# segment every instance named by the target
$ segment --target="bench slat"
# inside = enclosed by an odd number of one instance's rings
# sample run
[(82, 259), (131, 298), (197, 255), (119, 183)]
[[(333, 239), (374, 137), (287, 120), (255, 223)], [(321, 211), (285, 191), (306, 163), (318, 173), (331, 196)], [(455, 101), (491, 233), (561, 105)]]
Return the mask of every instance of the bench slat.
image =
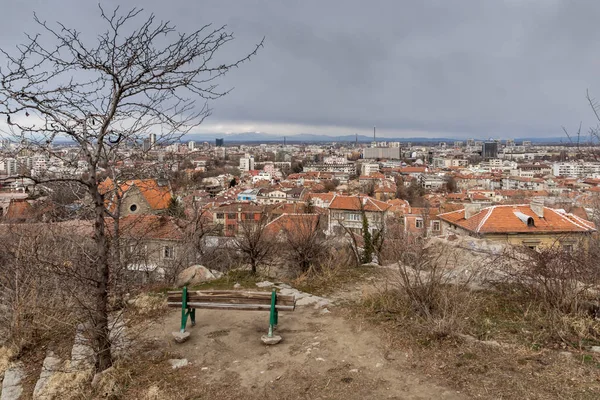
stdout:
[[(241, 310), (264, 311), (270, 311), (270, 305), (262, 304), (222, 304), (218, 303), (198, 302), (188, 302), (187, 305), (191, 308), (214, 309), (226, 309)], [(294, 311), (295, 307), (294, 306), (280, 305), (276, 305), (276, 309), (279, 311)], [(181, 308), (181, 302), (168, 302), (168, 307), (176, 307)]]
[[(227, 298), (223, 297), (215, 298), (208, 296), (188, 296), (188, 302), (220, 303), (227, 304), (227, 303), (236, 304), (263, 304), (271, 306), (271, 299), (263, 299), (241, 298)], [(275, 305), (292, 306), (295, 304), (295, 301), (282, 300), (278, 298)], [(182, 301), (181, 297), (169, 297), (168, 300), (170, 302), (180, 302)]]
[[(271, 296), (271, 292), (253, 292), (231, 291), (188, 291), (188, 299), (206, 299), (210, 298), (219, 299), (252, 299), (261, 301), (268, 301), (270, 304)], [(291, 304), (295, 301), (295, 297), (292, 295), (281, 295), (277, 294), (277, 303), (286, 303)], [(180, 301), (182, 292), (169, 292), (168, 298)]]

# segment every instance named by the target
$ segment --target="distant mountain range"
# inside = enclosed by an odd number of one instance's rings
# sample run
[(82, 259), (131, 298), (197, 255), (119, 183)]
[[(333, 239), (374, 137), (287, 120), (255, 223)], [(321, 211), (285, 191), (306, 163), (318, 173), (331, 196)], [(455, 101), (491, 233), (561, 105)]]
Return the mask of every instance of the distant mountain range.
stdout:
[[(231, 143), (259, 142), (268, 143), (279, 142), (283, 143), (284, 139), (284, 135), (269, 134), (253, 132), (246, 132), (244, 133), (216, 134), (189, 134), (183, 137), (181, 141), (211, 142), (213, 144), (216, 138), (223, 138), (226, 144)], [(334, 136), (310, 134), (285, 135), (286, 143), (312, 143), (335, 142), (352, 142), (369, 143), (373, 141), (373, 137), (362, 135), (348, 135)], [(466, 139), (461, 139), (437, 137), (405, 137), (399, 138), (381, 137), (377, 137), (377, 141), (383, 141), (392, 142), (396, 141), (403, 142), (421, 143), (430, 142), (445, 142), (452, 143), (455, 141), (466, 141)], [(519, 138), (514, 140), (518, 143), (524, 140), (530, 141), (534, 143), (570, 143), (567, 137), (532, 137), (530, 138)], [(475, 140), (484, 140), (486, 139), (475, 138)]]

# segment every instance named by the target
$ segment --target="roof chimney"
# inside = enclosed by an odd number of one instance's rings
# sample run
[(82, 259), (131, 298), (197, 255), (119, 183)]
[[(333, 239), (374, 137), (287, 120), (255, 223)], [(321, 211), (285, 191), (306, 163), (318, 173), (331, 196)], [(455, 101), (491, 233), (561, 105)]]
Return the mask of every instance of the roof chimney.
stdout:
[(539, 199), (535, 199), (530, 203), (530, 207), (533, 212), (540, 218), (544, 218), (544, 205), (543, 201)]
[(481, 211), (481, 204), (477, 203), (469, 203), (465, 204), (465, 219), (469, 219), (470, 218)]

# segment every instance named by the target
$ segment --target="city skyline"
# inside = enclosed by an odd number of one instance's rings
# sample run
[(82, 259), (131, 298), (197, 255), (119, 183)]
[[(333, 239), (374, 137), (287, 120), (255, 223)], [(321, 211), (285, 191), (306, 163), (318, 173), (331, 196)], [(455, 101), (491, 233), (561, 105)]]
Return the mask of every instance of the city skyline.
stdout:
[[(600, 4), (562, 1), (500, 2), (461, 1), (450, 4), (430, 1), (402, 2), (379, 1), (369, 5), (356, 1), (291, 4), (248, 2), (193, 3), (177, 0), (167, 3), (152, 0), (144, 2), (145, 11), (156, 13), (158, 19), (171, 20), (183, 31), (191, 31), (205, 23), (226, 24), (237, 38), (223, 48), (222, 59), (230, 59), (245, 53), (265, 37), (265, 44), (254, 61), (220, 79), (221, 88), (234, 88), (230, 95), (212, 103), (213, 113), (195, 133), (262, 132), (281, 135), (307, 133), (324, 135), (367, 134), (377, 124), (379, 137), (442, 137), (461, 138), (561, 136), (562, 125), (574, 132), (581, 121), (584, 129), (595, 125), (593, 113), (585, 99), (587, 89), (593, 97), (600, 93), (600, 86), (595, 78), (600, 44), (592, 19), (600, 12)], [(96, 4), (62, 0), (59, 5), (39, 3), (30, 8), (11, 0), (7, 6), (12, 12), (2, 17), (3, 31), (0, 47), (8, 49), (24, 41), (24, 32), (33, 34), (39, 30), (33, 22), (32, 9), (47, 22), (62, 21), (82, 31), (85, 37), (101, 27)], [(109, 9), (119, 3), (112, 0), (101, 3)]]

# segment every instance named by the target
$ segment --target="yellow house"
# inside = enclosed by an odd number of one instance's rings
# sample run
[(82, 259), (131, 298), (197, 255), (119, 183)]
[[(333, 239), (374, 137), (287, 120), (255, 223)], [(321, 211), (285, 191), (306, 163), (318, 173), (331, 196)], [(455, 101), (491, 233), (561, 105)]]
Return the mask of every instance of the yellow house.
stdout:
[(571, 248), (582, 240), (586, 242), (596, 230), (594, 223), (560, 209), (549, 208), (537, 203), (532, 204), (510, 205), (499, 205), (483, 208), (476, 204), (467, 204), (464, 209), (441, 214), (438, 216), (442, 222), (442, 230), (444, 234), (452, 233), (477, 237), (518, 245), (523, 245), (534, 249), (543, 246), (552, 246), (558, 243), (567, 248)]

